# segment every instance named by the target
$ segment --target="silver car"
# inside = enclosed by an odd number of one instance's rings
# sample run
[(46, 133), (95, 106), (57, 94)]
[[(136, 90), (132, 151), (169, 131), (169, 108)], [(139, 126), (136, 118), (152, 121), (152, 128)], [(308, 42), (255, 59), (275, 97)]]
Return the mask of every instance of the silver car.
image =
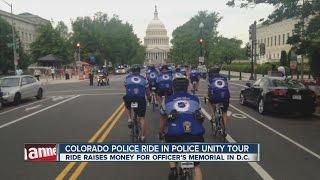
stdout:
[(42, 99), (43, 95), (43, 88), (41, 84), (37, 79), (32, 76), (26, 75), (22, 75), (20, 76), (11, 76), (2, 78), (0, 83), (2, 94), (3, 92), (3, 102), (5, 103), (9, 103), (20, 104), (22, 99), (27, 99), (35, 97), (38, 99)]

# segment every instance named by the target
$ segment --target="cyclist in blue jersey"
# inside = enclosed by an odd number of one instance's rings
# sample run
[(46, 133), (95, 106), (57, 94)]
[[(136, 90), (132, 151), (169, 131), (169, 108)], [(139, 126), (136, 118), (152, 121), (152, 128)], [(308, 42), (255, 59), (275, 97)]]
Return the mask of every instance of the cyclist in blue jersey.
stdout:
[(126, 94), (123, 98), (125, 104), (126, 110), (126, 112), (128, 116), (128, 127), (131, 128), (132, 126), (131, 107), (131, 103), (133, 102), (137, 102), (138, 104), (138, 108), (137, 108), (135, 113), (136, 113), (140, 122), (141, 130), (139, 136), (140, 141), (143, 142), (145, 141), (146, 128), (145, 124), (146, 102), (146, 94), (149, 100), (151, 97), (150, 98), (149, 86), (148, 81), (144, 76), (140, 75), (140, 67), (133, 67), (132, 69), (132, 73), (125, 78), (125, 82)]
[(193, 86), (193, 83), (195, 83), (195, 87), (193, 88), (196, 88), (192, 90), (197, 91), (198, 89), (200, 78), (201, 75), (196, 66), (192, 66), (191, 73), (190, 71), (190, 75), (189, 79), (190, 77), (190, 82)]
[[(225, 136), (226, 136), (225, 132), (227, 125), (228, 118), (227, 115), (227, 111), (229, 107), (230, 92), (229, 90), (227, 78), (219, 74), (220, 70), (220, 68), (216, 66), (213, 67), (209, 69), (209, 77), (208, 82), (209, 80), (208, 88), (209, 108), (213, 117), (215, 117), (215, 115), (216, 109), (215, 104), (221, 103), (223, 105), (222, 110), (223, 125), (221, 125), (225, 127), (222, 127)], [(215, 119), (214, 118), (210, 121), (214, 121)]]
[(156, 87), (157, 86), (156, 81), (157, 83), (158, 72), (155, 67), (156, 66), (152, 65), (148, 68), (146, 75), (147, 79), (149, 83), (149, 89), (151, 90), (152, 87)]
[[(164, 104), (161, 114), (166, 120), (167, 130), (165, 134), (165, 141), (168, 143), (176, 143), (199, 142), (204, 142), (204, 137), (205, 129), (203, 126), (204, 117), (201, 112), (200, 102), (198, 97), (189, 93), (188, 94), (188, 89), (189, 81), (184, 75), (174, 77), (173, 82), (173, 94), (167, 97)], [(170, 162), (169, 167), (170, 165), (169, 179), (177, 179), (177, 170), (176, 163)], [(195, 162), (194, 173), (194, 180), (202, 180), (202, 175), (199, 162)]]
[[(161, 106), (162, 105), (163, 99), (162, 97), (166, 97), (172, 94), (172, 77), (170, 73), (168, 71), (168, 67), (167, 65), (163, 65), (161, 69), (161, 74), (158, 76), (157, 81), (157, 96), (158, 102)], [(160, 118), (160, 129), (159, 136), (161, 140), (163, 137), (164, 128), (165, 124), (165, 120), (161, 115)]]

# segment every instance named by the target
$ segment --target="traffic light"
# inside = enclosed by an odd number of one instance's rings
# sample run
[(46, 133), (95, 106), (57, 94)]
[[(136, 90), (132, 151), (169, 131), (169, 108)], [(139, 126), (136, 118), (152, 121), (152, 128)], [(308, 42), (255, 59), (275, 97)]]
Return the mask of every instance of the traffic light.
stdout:
[(201, 37), (199, 40), (199, 44), (202, 45), (203, 43), (203, 39)]
[(253, 28), (252, 30), (252, 25), (250, 25), (249, 30), (249, 40), (252, 40), (252, 36), (253, 30), (252, 32)]
[(247, 57), (251, 57), (251, 47), (248, 43), (246, 46), (246, 55)]
[(265, 50), (266, 52), (265, 45), (266, 44), (262, 43), (259, 45), (260, 51), (260, 55), (263, 55), (261, 56), (265, 55)]

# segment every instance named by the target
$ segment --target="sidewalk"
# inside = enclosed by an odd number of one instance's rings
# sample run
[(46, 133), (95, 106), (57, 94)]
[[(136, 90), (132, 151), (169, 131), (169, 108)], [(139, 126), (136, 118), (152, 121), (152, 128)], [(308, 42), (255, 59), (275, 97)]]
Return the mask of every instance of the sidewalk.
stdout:
[(51, 77), (49, 78), (40, 78), (40, 82), (43, 82), (41, 83), (45, 85), (52, 84), (59, 84), (72, 83), (83, 82), (87, 80), (80, 80), (76, 77), (71, 78), (68, 80), (57, 78), (59, 79), (54, 79), (54, 81)]

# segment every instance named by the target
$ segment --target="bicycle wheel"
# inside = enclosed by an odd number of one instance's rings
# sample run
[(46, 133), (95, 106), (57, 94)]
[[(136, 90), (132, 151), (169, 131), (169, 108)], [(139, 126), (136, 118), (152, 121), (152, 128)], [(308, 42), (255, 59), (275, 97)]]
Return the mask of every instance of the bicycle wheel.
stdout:
[(152, 109), (154, 113), (155, 111), (155, 97), (156, 96), (152, 95)]

